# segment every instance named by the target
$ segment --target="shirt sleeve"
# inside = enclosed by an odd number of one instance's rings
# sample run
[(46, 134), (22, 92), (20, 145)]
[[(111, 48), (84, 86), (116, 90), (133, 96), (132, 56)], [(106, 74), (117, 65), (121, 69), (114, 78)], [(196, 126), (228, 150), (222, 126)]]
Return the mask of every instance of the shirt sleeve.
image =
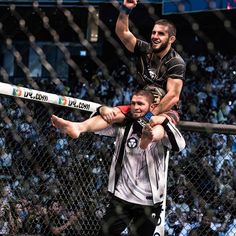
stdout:
[(168, 77), (173, 78), (184, 80), (186, 68), (186, 65), (184, 61), (181, 57), (176, 55), (176, 56), (171, 59), (169, 63), (168, 70), (167, 68), (167, 73)]
[(136, 44), (134, 50), (134, 54), (137, 55), (145, 54), (151, 51), (151, 47), (149, 43), (139, 39), (137, 39)]
[(171, 150), (174, 151), (179, 152), (183, 150), (185, 148), (186, 144), (184, 139), (182, 135), (175, 125), (170, 121), (167, 119), (166, 118), (162, 124), (167, 135), (170, 143), (171, 145)]

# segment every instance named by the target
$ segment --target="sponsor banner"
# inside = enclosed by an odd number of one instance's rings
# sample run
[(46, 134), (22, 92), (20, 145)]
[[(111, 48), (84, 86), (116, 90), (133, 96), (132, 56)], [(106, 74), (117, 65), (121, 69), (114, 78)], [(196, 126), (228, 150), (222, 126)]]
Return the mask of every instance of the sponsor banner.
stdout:
[(49, 99), (47, 94), (36, 90), (27, 89), (22, 87), (13, 86), (13, 90), (12, 94), (13, 96), (20, 97), (28, 99), (36, 100), (38, 101), (47, 102)]
[(53, 94), (40, 91), (23, 87), (21, 87), (0, 82), (0, 94), (3, 94), (16, 97), (33, 100), (41, 102), (49, 103), (57, 105), (69, 107), (73, 108), (87, 111), (92, 112), (96, 111), (97, 108), (102, 105), (96, 103), (82, 100), (70, 97)]
[(90, 111), (91, 103), (91, 102), (84, 101), (74, 98), (72, 98), (64, 96), (58, 96), (58, 104), (61, 105), (70, 107), (78, 109)]

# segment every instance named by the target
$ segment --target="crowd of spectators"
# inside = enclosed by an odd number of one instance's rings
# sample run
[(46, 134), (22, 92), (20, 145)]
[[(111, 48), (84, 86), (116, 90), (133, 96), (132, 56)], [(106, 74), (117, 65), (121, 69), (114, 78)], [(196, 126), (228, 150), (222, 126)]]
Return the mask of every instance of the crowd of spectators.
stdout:
[[(114, 140), (91, 134), (82, 135), (78, 140), (72, 140), (52, 127), (50, 123), (50, 116), (52, 112), (67, 119), (79, 121), (91, 115), (82, 111), (63, 108), (54, 108), (30, 101), (20, 101), (4, 96), (0, 96), (1, 113), (0, 130), (0, 235), (8, 234), (55, 235), (62, 232), (66, 235), (95, 235), (99, 227), (99, 221), (104, 213), (108, 198), (106, 189), (108, 169), (114, 144)], [(227, 236), (236, 234), (236, 135), (209, 133), (190, 132), (184, 131), (187, 147), (179, 155), (173, 154), (169, 164), (168, 191), (166, 214), (166, 235), (186, 236), (191, 235), (210, 235)], [(186, 57), (187, 67), (186, 78), (182, 95), (181, 112), (181, 120), (203, 122), (208, 122), (216, 124), (236, 124), (236, 57), (229, 58), (219, 53), (213, 56), (207, 55)], [(40, 90), (113, 106), (129, 103), (131, 95), (135, 89), (135, 79), (127, 67), (120, 62), (111, 71), (106, 77), (101, 69), (89, 70), (86, 63), (83, 68), (83, 75), (87, 81), (82, 83), (78, 81), (72, 87), (69, 82), (64, 81), (56, 84), (46, 79), (37, 81)], [(29, 83), (22, 86), (30, 87)]]

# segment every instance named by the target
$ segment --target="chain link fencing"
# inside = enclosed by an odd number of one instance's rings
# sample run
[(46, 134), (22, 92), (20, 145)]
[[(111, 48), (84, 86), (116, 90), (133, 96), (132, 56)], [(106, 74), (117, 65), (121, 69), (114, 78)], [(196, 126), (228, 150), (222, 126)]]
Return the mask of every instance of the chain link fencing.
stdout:
[[(5, 233), (41, 234), (49, 235), (49, 224), (56, 228), (61, 226), (68, 222), (68, 226), (62, 231), (68, 235), (95, 235), (99, 228), (99, 220), (104, 213), (104, 209), (107, 203), (107, 195), (106, 186), (109, 164), (113, 150), (114, 140), (106, 138), (101, 138), (91, 134), (82, 135), (78, 140), (71, 140), (63, 134), (58, 132), (50, 123), (50, 115), (53, 113), (66, 118), (74, 120), (79, 120), (87, 116), (82, 111), (77, 111), (70, 109), (45, 106), (44, 104), (1, 96), (1, 116), (2, 120), (1, 125), (1, 157), (0, 161), (1, 177), (1, 211), (4, 214), (1, 219), (3, 223), (8, 222)], [(13, 222), (8, 220), (13, 216)], [(54, 228), (55, 232), (51, 232), (52, 236), (56, 231)]]
[[(51, 113), (69, 120), (80, 121), (89, 117), (90, 112), (43, 103), (0, 95), (0, 192), (0, 234), (5, 235), (97, 235), (100, 227), (100, 222), (110, 198), (107, 193), (107, 182), (110, 162), (114, 147), (114, 139), (84, 133), (78, 140), (73, 140), (59, 132), (50, 123)], [(7, 83), (21, 85), (29, 88), (111, 105), (123, 104), (129, 102), (129, 98), (135, 88), (134, 76), (135, 72), (134, 60), (120, 43), (114, 33), (115, 21), (119, 7), (117, 2), (99, 5), (78, 4), (78, 7), (65, 7), (59, 3), (53, 7), (42, 7), (35, 0), (32, 6), (20, 7), (16, 4), (0, 4), (0, 37), (1, 47), (0, 64), (0, 81)], [(236, 235), (235, 198), (235, 134), (225, 128), (212, 134), (212, 129), (205, 132), (191, 131), (182, 131), (187, 143), (186, 149), (178, 155), (172, 153), (169, 165), (167, 206), (166, 213), (166, 235), (212, 235), (210, 228), (220, 236)], [(178, 24), (178, 33), (186, 37), (179, 37), (175, 47), (185, 58), (187, 63), (186, 84), (183, 92), (182, 119), (190, 121), (231, 124), (235, 123), (235, 88), (232, 82), (235, 78), (235, 57), (226, 56), (217, 51), (220, 44), (212, 39), (212, 26), (205, 20), (186, 14), (182, 16), (168, 16)], [(151, 32), (152, 23), (160, 16), (160, 5), (141, 5), (131, 13), (131, 27), (137, 36), (147, 37), (146, 32)], [(234, 22), (229, 19), (229, 15), (219, 12), (215, 16), (218, 21), (218, 35), (224, 28), (228, 33), (223, 34), (225, 38), (230, 37), (235, 40)], [(202, 55), (198, 50), (206, 50), (209, 55)], [(212, 88), (217, 88), (216, 93), (211, 96)], [(188, 55), (189, 51), (198, 53), (198, 55)], [(140, 22), (134, 20), (143, 16)], [(226, 42), (224, 49), (230, 47)], [(198, 26), (206, 25), (205, 29)], [(221, 101), (217, 105), (217, 98)]]
[[(97, 235), (102, 217), (105, 212), (105, 208), (109, 201), (109, 197), (107, 193), (107, 182), (110, 163), (114, 147), (114, 139), (100, 136), (90, 133), (82, 134), (79, 139), (74, 140), (56, 130), (50, 123), (51, 113), (69, 120), (80, 121), (90, 116), (88, 112), (31, 101), (1, 95), (0, 149), (1, 153), (0, 160), (1, 180), (1, 209), (2, 233), (5, 225), (5, 233), (12, 233), (30, 235), (42, 235), (55, 234), (59, 227), (64, 226), (63, 232), (67, 235)], [(179, 154), (172, 154), (169, 163), (167, 207), (166, 208), (166, 235), (189, 235), (190, 229), (197, 227), (203, 222), (202, 218), (207, 216), (214, 225), (214, 230), (224, 233), (234, 229), (235, 209), (235, 155), (231, 150), (232, 143), (235, 142), (235, 135), (219, 134), (212, 134), (184, 131), (184, 136), (187, 143), (186, 149)]]

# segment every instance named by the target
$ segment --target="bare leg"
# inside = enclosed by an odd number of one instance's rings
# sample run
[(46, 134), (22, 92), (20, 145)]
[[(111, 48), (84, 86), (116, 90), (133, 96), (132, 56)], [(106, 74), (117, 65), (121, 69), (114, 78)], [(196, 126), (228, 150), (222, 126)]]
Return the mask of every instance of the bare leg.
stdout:
[(86, 132), (95, 132), (106, 128), (110, 125), (100, 116), (95, 116), (86, 120), (82, 122), (74, 122), (66, 120), (62, 118), (60, 118), (54, 115), (52, 115), (51, 120), (52, 125), (60, 130), (61, 132), (66, 134), (70, 136), (71, 138), (75, 139), (79, 137), (81, 133)]
[(148, 145), (152, 142), (152, 136), (148, 134), (147, 134), (144, 132), (143, 131), (141, 136), (140, 143), (140, 148), (142, 149), (146, 149)]
[(140, 143), (140, 148), (142, 149), (146, 149), (149, 144), (153, 141), (157, 141), (162, 139), (164, 136), (165, 131), (164, 130), (163, 126), (161, 125), (162, 123), (166, 118), (166, 116), (160, 115), (156, 116), (152, 116), (149, 122), (143, 129), (141, 138)]
[(58, 129), (63, 133), (67, 134), (68, 135), (72, 138), (75, 139), (79, 137), (80, 133), (81, 133), (80, 128), (79, 122), (73, 122), (66, 120), (62, 118), (60, 118), (54, 115), (52, 115), (51, 120), (52, 125)]
[(140, 141), (140, 148), (142, 149), (146, 149), (149, 144), (153, 141), (157, 141), (162, 139), (164, 136), (164, 129), (162, 125), (157, 125), (153, 127), (149, 126), (151, 125), (146, 125), (143, 130)]

